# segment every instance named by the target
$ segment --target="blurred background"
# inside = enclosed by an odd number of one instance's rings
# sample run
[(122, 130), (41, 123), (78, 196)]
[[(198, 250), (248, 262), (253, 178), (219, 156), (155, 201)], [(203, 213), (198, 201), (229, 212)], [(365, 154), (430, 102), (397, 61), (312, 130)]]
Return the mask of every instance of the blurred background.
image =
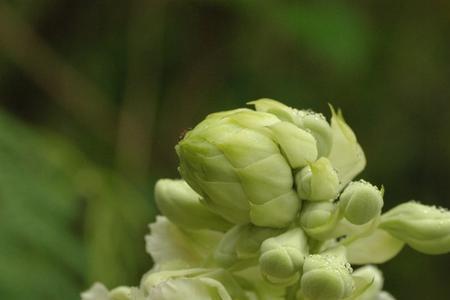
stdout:
[[(0, 299), (79, 299), (79, 293), (98, 280), (110, 287), (120, 284), (136, 284), (143, 273), (151, 267), (151, 260), (144, 250), (144, 233), (157, 212), (153, 202), (153, 183), (159, 177), (177, 177), (177, 159), (173, 148), (180, 134), (200, 121), (209, 112), (240, 107), (248, 101), (263, 97), (273, 98), (298, 108), (309, 108), (329, 115), (327, 102), (342, 108), (348, 122), (356, 133), (368, 159), (368, 165), (362, 176), (375, 184), (385, 186), (385, 209), (412, 198), (428, 204), (450, 207), (450, 2), (441, 0), (423, 1), (368, 1), (146, 0), (117, 1), (83, 0), (0, 0)], [(385, 288), (399, 299), (450, 299), (449, 274), (450, 256), (424, 256), (407, 247), (395, 259), (382, 266), (386, 279)]]

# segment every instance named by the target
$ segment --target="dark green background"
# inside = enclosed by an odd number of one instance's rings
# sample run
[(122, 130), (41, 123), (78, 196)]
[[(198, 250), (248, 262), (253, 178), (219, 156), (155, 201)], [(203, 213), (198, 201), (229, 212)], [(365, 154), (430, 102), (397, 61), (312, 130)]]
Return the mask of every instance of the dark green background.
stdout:
[[(299, 108), (309, 108), (329, 115), (327, 103), (342, 108), (366, 153), (368, 164), (362, 176), (375, 184), (385, 186), (385, 207), (389, 208), (400, 202), (413, 199), (450, 208), (450, 1), (362, 1), (188, 0), (146, 1), (0, 0), (0, 269), (0, 299), (74, 299), (96, 279), (111, 287), (118, 284), (136, 284), (141, 276), (151, 265), (151, 260), (144, 252), (144, 234), (155, 213), (152, 197), (152, 185), (159, 177), (176, 177), (177, 158), (173, 149), (180, 134), (197, 123), (209, 112), (243, 106), (247, 101), (268, 96)], [(386, 288), (400, 299), (449, 299), (450, 255), (426, 256), (405, 248), (398, 257), (382, 266), (386, 279)]]

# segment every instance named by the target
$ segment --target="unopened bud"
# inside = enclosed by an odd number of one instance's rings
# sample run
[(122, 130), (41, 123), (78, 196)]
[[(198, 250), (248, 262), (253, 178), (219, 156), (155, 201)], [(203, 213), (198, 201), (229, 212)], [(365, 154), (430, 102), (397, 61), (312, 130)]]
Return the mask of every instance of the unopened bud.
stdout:
[(300, 222), (302, 227), (309, 236), (315, 239), (320, 240), (326, 240), (333, 237), (333, 233), (335, 229), (336, 225), (341, 218), (339, 211), (334, 203), (327, 201), (320, 202), (311, 202), (307, 203), (301, 213)]
[(200, 202), (201, 196), (196, 193), (184, 180), (160, 179), (155, 186), (155, 200), (158, 207), (163, 214), (172, 222), (181, 228), (188, 229), (210, 229), (223, 231), (230, 228), (231, 224), (229, 223), (220, 216), (213, 213), (204, 205)]
[(351, 269), (349, 265), (345, 260), (345, 253), (340, 253), (344, 251), (342, 247), (319, 254), (311, 255), (306, 258), (303, 267), (303, 274), (301, 280), (301, 291), (306, 298), (306, 299), (323, 300), (335, 300), (344, 299), (352, 293), (353, 287), (353, 280), (351, 276)]
[(295, 179), (297, 187), (297, 191), (300, 198), (311, 201), (324, 201), (333, 199), (337, 196), (339, 184), (339, 180), (336, 172), (330, 162), (327, 158), (323, 157), (305, 167), (299, 172), (297, 174)]
[(343, 192), (340, 197), (339, 206), (345, 218), (354, 225), (361, 225), (367, 223), (379, 215), (380, 215), (383, 204), (382, 192), (376, 187), (365, 181), (351, 182)]
[(379, 227), (383, 229), (398, 239), (403, 241), (416, 250), (428, 254), (442, 254), (450, 252), (450, 212), (446, 209), (428, 206), (412, 201), (400, 205), (383, 214), (381, 220)]
[(308, 250), (307, 238), (301, 228), (294, 228), (278, 236), (267, 239), (261, 246), (261, 255), (259, 259), (260, 268), (263, 275), (269, 282), (285, 284), (298, 280), (305, 256)]

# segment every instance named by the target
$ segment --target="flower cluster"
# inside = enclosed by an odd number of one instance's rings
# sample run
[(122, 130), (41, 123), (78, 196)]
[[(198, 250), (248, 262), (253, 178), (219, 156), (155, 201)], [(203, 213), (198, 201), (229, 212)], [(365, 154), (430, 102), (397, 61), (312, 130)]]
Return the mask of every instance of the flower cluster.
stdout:
[[(442, 254), (450, 252), (450, 212), (445, 209), (427, 206), (413, 201), (402, 204), (382, 214), (384, 190), (362, 180), (352, 181), (365, 167), (365, 156), (353, 132), (340, 113), (331, 108), (332, 115), (330, 124), (323, 115), (306, 110), (296, 110), (268, 98), (250, 102), (256, 109), (239, 109), (212, 114), (185, 135), (175, 148), (180, 161), (179, 171), (183, 179), (160, 179), (155, 186), (155, 200), (162, 214), (150, 226), (151, 234), (146, 237), (147, 249), (156, 264), (144, 277), (138, 287), (120, 287), (109, 291), (99, 283), (81, 295), (83, 300), (175, 300), (180, 299), (213, 300), (322, 300), (357, 299), (361, 300), (394, 299), (390, 294), (382, 290), (383, 280), (382, 273), (372, 264), (380, 264), (394, 257), (406, 244), (420, 252), (428, 254)], [(361, 266), (353, 272), (352, 265)]]

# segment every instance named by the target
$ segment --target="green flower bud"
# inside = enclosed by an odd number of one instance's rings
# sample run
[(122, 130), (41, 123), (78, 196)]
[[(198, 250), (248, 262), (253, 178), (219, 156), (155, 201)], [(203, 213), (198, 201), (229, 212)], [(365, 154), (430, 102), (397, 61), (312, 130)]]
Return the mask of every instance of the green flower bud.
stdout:
[(360, 181), (356, 182), (353, 182), (348, 185), (340, 196), (339, 206), (345, 218), (353, 224), (357, 225), (361, 225), (366, 223), (380, 215), (383, 204), (382, 191), (378, 190), (378, 188), (365, 181)]
[(428, 206), (412, 201), (400, 205), (394, 208), (382, 215), (379, 227), (383, 229), (398, 239), (403, 241), (416, 250), (428, 254), (442, 254), (450, 252), (450, 212), (445, 209), (432, 206)]
[(292, 169), (302, 167), (315, 160), (317, 155), (316, 142), (310, 134), (290, 123), (281, 121), (274, 115), (244, 109), (210, 115), (190, 132), (175, 147), (181, 163), (179, 169), (182, 176), (194, 190), (201, 195), (206, 206), (213, 211), (228, 220), (236, 224), (242, 224), (250, 222), (258, 226), (267, 227), (285, 227), (294, 219), (298, 211), (300, 202), (293, 188), (293, 182)]
[(254, 101), (248, 103), (250, 104), (254, 104), (256, 110), (273, 114), (277, 116), (281, 120), (295, 124), (296, 126), (305, 130), (312, 134), (316, 141), (318, 152), (318, 157), (323, 157), (328, 156), (331, 150), (333, 139), (332, 131), (330, 126), (322, 114), (313, 112), (308, 110), (299, 110), (287, 106), (274, 100), (268, 99), (261, 99)]
[(181, 228), (192, 229), (210, 229), (224, 231), (231, 227), (231, 224), (229, 223), (220, 216), (213, 213), (204, 205), (200, 201), (200, 197), (184, 180), (161, 179), (157, 181), (155, 188), (155, 200), (158, 207), (163, 214), (172, 222)]
[(342, 217), (339, 211), (334, 203), (327, 201), (323, 201), (319, 202), (311, 202), (306, 204), (301, 213), (300, 219), (300, 223), (307, 235), (315, 239), (323, 241), (334, 237), (333, 233), (338, 222)]
[(299, 197), (306, 200), (313, 201), (324, 201), (333, 199), (338, 195), (339, 180), (336, 172), (327, 158), (322, 157), (318, 160), (305, 167), (296, 175), (295, 180)]
[(263, 276), (265, 278), (272, 283), (290, 284), (297, 280), (298, 280), (305, 256), (308, 250), (307, 238), (302, 229), (298, 228), (294, 228), (278, 236), (270, 238), (264, 241), (261, 246), (261, 255), (259, 259), (260, 268)]
[(306, 299), (323, 300), (335, 300), (344, 299), (352, 293), (353, 287), (353, 280), (351, 276), (352, 269), (345, 259), (345, 250), (343, 247), (339, 247), (322, 253), (323, 254), (317, 254), (306, 257), (303, 267), (303, 274), (301, 280), (301, 292), (305, 297)]
[(333, 139), (333, 143), (331, 151), (328, 157), (338, 174), (340, 181), (340, 187), (341, 189), (347, 185), (353, 178), (363, 170), (366, 164), (366, 161), (364, 153), (362, 149), (358, 143), (355, 135), (351, 128), (347, 124), (344, 119), (341, 111), (336, 112), (331, 105), (330, 108), (332, 113), (331, 124)]
[(229, 267), (236, 263), (239, 260), (246, 259), (250, 259), (258, 256), (260, 247), (263, 241), (280, 233), (280, 230), (271, 228), (257, 227), (250, 224), (244, 225), (237, 225), (232, 228), (226, 233), (216, 249), (214, 255), (215, 260), (221, 267)]

